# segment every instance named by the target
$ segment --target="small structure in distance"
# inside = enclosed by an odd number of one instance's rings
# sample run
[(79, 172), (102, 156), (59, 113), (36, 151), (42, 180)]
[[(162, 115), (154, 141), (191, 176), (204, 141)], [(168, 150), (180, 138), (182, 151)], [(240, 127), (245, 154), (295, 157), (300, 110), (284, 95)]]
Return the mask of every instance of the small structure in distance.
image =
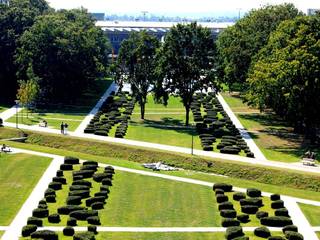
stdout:
[(155, 171), (161, 171), (159, 170), (168, 171), (176, 171), (180, 169), (173, 167), (160, 163), (162, 162), (158, 162), (156, 163), (148, 163), (142, 164), (143, 167), (154, 170)]

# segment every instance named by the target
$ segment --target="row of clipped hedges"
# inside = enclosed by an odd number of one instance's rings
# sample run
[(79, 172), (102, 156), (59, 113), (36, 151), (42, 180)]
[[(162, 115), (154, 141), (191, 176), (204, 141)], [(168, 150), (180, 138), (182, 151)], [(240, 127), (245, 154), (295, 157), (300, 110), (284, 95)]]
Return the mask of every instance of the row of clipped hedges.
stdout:
[(257, 166), (245, 165), (240, 163), (205, 159), (197, 156), (189, 156), (152, 150), (143, 149), (127, 146), (69, 137), (67, 138), (63, 136), (26, 132), (29, 133), (27, 143), (54, 148), (67, 150), (101, 156), (127, 160), (136, 162), (145, 163), (157, 162), (160, 160), (166, 164), (190, 170), (209, 172), (258, 182), (262, 183), (271, 184), (279, 186), (295, 188), (320, 192), (320, 176), (306, 174)]

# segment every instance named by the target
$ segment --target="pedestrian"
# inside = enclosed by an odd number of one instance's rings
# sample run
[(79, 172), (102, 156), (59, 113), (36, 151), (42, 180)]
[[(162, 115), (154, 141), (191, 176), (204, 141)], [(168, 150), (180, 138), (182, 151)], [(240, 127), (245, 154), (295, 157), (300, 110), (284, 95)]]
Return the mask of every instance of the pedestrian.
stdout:
[(62, 122), (60, 126), (61, 130), (61, 134), (65, 134), (64, 133), (65, 124)]
[(68, 124), (66, 122), (64, 125), (64, 134), (68, 134)]

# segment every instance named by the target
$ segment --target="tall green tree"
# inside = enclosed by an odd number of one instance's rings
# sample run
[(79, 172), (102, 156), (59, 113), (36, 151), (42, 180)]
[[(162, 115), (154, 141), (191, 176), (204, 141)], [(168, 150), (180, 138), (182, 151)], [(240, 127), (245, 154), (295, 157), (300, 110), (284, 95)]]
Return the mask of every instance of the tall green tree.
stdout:
[(294, 19), (297, 15), (302, 15), (293, 4), (283, 4), (281, 5), (268, 5), (259, 9), (250, 11), (246, 16), (241, 19), (234, 25), (226, 29), (218, 36), (217, 43), (217, 49), (218, 55), (216, 68), (220, 79), (222, 79), (231, 89), (235, 83), (239, 85), (243, 88), (251, 63), (255, 61), (255, 56), (263, 46), (267, 44), (271, 32), (274, 31), (281, 22), (288, 19)]
[(27, 72), (29, 66), (32, 66), (32, 71), (38, 79), (39, 91), (39, 96), (37, 103), (71, 103), (99, 77), (104, 76), (108, 62), (107, 56), (109, 51), (109, 42), (101, 29), (95, 26), (95, 22), (87, 11), (82, 9), (66, 11), (66, 10), (56, 12), (38, 17), (33, 26), (20, 37), (20, 46), (17, 52), (17, 63), (19, 67), (18, 76), (23, 80), (28, 79)]
[(133, 94), (140, 106), (141, 119), (144, 119), (145, 111), (145, 105), (147, 101), (147, 96), (156, 82), (156, 77), (155, 70), (157, 62), (156, 61), (156, 52), (160, 45), (159, 41), (156, 37), (149, 34), (145, 31), (137, 33), (132, 33), (129, 38), (125, 40), (121, 43), (121, 47), (119, 51), (117, 62), (118, 75), (118, 81), (122, 82), (126, 82), (130, 84)]
[(305, 16), (286, 21), (280, 24), (278, 28), (270, 37), (268, 44), (259, 52), (256, 62), (249, 75), (248, 81), (249, 89), (246, 95), (249, 104), (260, 107), (260, 109), (271, 108), (278, 114), (293, 124), (295, 128), (303, 130), (314, 140), (316, 128), (320, 126), (320, 114), (319, 116), (320, 103), (320, 16), (310, 17)]
[(18, 79), (16, 75), (18, 68), (14, 61), (19, 39), (23, 32), (32, 26), (36, 17), (51, 11), (46, 1), (42, 0), (10, 0), (10, 5), (0, 4), (0, 61), (1, 65), (0, 70), (0, 84), (1, 88), (0, 93), (0, 102), (11, 102), (14, 100), (18, 86)]
[(158, 69), (162, 77), (161, 82), (156, 85), (160, 88), (156, 90), (161, 92), (162, 94), (169, 93), (173, 93), (179, 95), (181, 98), (186, 111), (186, 120), (185, 124), (189, 126), (189, 116), (190, 108), (193, 96), (196, 91), (200, 91), (218, 85), (215, 81), (213, 68), (214, 62), (214, 42), (210, 30), (201, 26), (194, 22), (190, 24), (178, 24), (170, 29), (165, 38), (165, 41), (159, 52), (159, 64)]

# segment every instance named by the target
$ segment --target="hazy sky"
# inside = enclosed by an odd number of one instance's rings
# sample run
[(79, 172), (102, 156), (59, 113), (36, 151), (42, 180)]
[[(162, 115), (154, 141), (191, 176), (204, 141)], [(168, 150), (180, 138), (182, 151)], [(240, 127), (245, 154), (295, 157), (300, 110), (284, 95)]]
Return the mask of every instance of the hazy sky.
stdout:
[(289, 0), (285, 1), (279, 0), (48, 0), (49, 4), (56, 9), (64, 8), (68, 9), (73, 8), (77, 8), (82, 6), (88, 9), (92, 12), (104, 12), (108, 14), (112, 13), (129, 14), (141, 14), (142, 11), (148, 11), (148, 14), (167, 15), (178, 15), (183, 16), (191, 14), (200, 15), (206, 15), (214, 13), (219, 15), (228, 14), (232, 14), (237, 15), (239, 10), (243, 13), (252, 8), (256, 8), (269, 3), (272, 4), (277, 4), (287, 2), (293, 3), (301, 10), (305, 12), (307, 8), (320, 8), (320, 0)]

